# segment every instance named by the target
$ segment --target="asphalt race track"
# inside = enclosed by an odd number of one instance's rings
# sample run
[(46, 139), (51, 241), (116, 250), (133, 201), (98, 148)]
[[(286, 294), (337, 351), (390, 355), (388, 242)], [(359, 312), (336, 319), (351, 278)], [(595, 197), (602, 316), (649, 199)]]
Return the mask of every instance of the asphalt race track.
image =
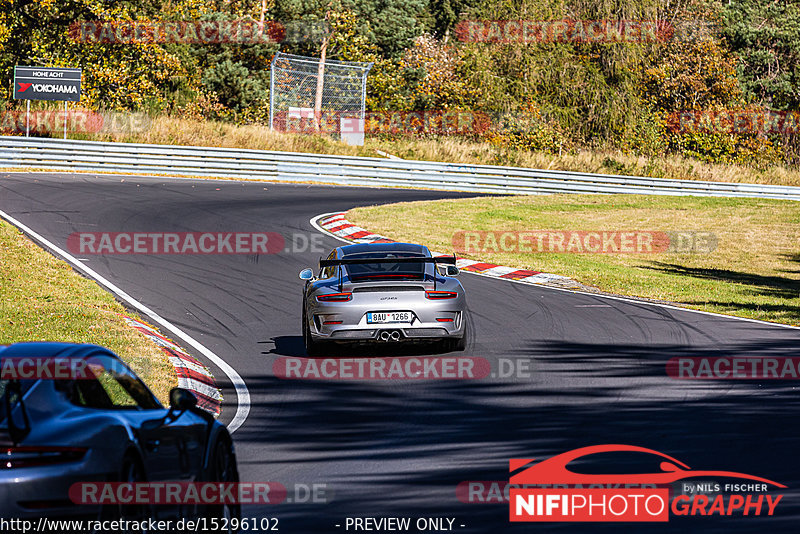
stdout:
[[(672, 517), (669, 523), (643, 525), (550, 523), (545, 531), (718, 532), (795, 532), (800, 518), (800, 434), (797, 381), (695, 381), (671, 379), (665, 372), (665, 361), (676, 356), (798, 356), (800, 330), (532, 286), (466, 274), (461, 277), (471, 305), (472, 336), (464, 355), (488, 359), (494, 373), (522, 362), (530, 367), (529, 376), (489, 377), (479, 380), (286, 380), (273, 375), (273, 362), (283, 356), (304, 357), (300, 327), (301, 268), (315, 265), (321, 253), (307, 250), (266, 255), (86, 255), (86, 264), (195, 338), (234, 367), (247, 384), (253, 401), (248, 419), (234, 435), (243, 481), (276, 481), (303, 494), (303, 487), (323, 483), (331, 503), (296, 502), (244, 508), (243, 516), (277, 516), (281, 533), (345, 532), (346, 517), (455, 517), (454, 530), (464, 532), (528, 532), (539, 526), (508, 523), (508, 504), (462, 504), (455, 495), (461, 481), (507, 481), (509, 458), (545, 458), (582, 446), (612, 443), (637, 445), (661, 451), (695, 468), (737, 471), (776, 480), (789, 487), (774, 517)], [(66, 250), (66, 239), (72, 232), (265, 231), (309, 236), (318, 234), (308, 222), (313, 216), (363, 205), (464, 196), (443, 192), (121, 176), (0, 173), (0, 208)], [(226, 395), (222, 419), (228, 422), (235, 411), (236, 396), (221, 371), (210, 364)], [(326, 252), (341, 242), (327, 236), (322, 239)]]

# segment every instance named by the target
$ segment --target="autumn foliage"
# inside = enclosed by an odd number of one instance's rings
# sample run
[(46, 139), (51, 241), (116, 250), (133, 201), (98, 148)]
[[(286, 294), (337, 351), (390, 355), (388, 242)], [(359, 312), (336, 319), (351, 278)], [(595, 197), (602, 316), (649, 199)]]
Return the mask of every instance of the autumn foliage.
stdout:
[[(217, 120), (242, 124), (266, 122), (269, 115), (269, 65), (275, 51), (317, 55), (322, 37), (319, 28), (327, 32), (329, 59), (373, 62), (367, 85), (367, 110), (385, 116), (423, 112), (425, 117), (464, 112), (481, 118), (474, 130), (445, 128), (379, 129), (375, 135), (458, 136), (489, 143), (504, 151), (536, 151), (554, 154), (599, 148), (646, 156), (678, 154), (710, 162), (764, 165), (796, 161), (800, 145), (792, 128), (763, 128), (763, 120), (727, 128), (708, 121), (690, 129), (680, 122), (688, 112), (715, 118), (737, 113), (770, 118), (771, 111), (800, 112), (800, 9), (793, 3), (766, 3), (755, 0), (677, 0), (668, 4), (655, 0), (524, 0), (512, 3), (492, 0), (152, 0), (140, 2), (109, 2), (101, 0), (0, 0), (0, 74), (6, 82), (0, 88), (4, 109), (20, 109), (9, 97), (14, 65), (80, 66), (84, 69), (82, 107), (105, 111), (133, 110), (200, 120)], [(266, 39), (255, 42), (132, 40), (128, 42), (81, 41), (75, 37), (82, 21), (115, 21), (120, 28), (185, 21), (247, 21), (251, 28), (264, 16)], [(496, 38), (465, 39), (478, 28), (524, 28), (529, 26), (567, 32), (560, 39), (531, 39)], [(655, 28), (652, 38), (602, 40), (601, 34), (571, 38), (568, 31), (575, 28)]]

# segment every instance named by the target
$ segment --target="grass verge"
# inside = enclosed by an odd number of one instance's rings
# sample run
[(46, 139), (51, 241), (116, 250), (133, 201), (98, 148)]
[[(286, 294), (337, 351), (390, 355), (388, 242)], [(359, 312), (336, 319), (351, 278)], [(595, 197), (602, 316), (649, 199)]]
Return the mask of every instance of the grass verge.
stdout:
[(148, 385), (163, 403), (167, 402), (169, 389), (177, 385), (176, 375), (165, 354), (144, 336), (127, 325), (120, 314), (127, 313), (122, 305), (94, 282), (79, 275), (66, 263), (57, 259), (34, 244), (8, 223), (0, 220), (0, 345), (24, 341), (51, 341), (91, 343), (107, 347), (120, 356)]
[(353, 209), (346, 216), (353, 223), (396, 240), (422, 243), (440, 252), (453, 251), (453, 235), (460, 231), (532, 231), (536, 230), (589, 231), (689, 231), (714, 233), (717, 240), (716, 249), (709, 253), (645, 253), (623, 254), (503, 252), (501, 246), (493, 247), (484, 240), (480, 240), (480, 252), (458, 254), (463, 257), (509, 266), (564, 275), (605, 292), (680, 303), (691, 308), (737, 316), (796, 325), (800, 324), (800, 212), (797, 203), (777, 200), (625, 195), (554, 195), (497, 197), (405, 203)]

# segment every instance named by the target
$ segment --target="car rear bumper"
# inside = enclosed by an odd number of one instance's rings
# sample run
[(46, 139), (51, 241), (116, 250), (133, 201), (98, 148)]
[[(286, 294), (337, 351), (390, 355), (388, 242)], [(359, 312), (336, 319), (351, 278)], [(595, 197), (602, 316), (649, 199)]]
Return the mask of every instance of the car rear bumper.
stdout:
[(67, 517), (90, 517), (96, 515), (100, 506), (93, 504), (78, 504), (71, 501), (69, 491), (72, 485), (79, 482), (103, 482), (109, 479), (110, 474), (96, 471), (88, 461), (78, 463), (36, 467), (17, 468), (0, 471), (0, 516), (8, 518)]
[(460, 338), (464, 335), (464, 312), (452, 312), (452, 321), (448, 322), (423, 323), (415, 320), (414, 324), (402, 323), (394, 323), (370, 325), (323, 324), (320, 320), (315, 320), (310, 330), (313, 339), (323, 341), (339, 341), (343, 342), (354, 341), (401, 342), (427, 341), (437, 339)]
[[(464, 337), (466, 316), (466, 301), (462, 290), (452, 291), (443, 291), (457, 296), (443, 299), (428, 298), (423, 290), (365, 291), (366, 287), (359, 287), (353, 290), (351, 299), (343, 302), (322, 302), (312, 297), (306, 301), (306, 316), (308, 320), (308, 330), (315, 341), (420, 341), (436, 339), (459, 338)], [(408, 322), (373, 323), (371, 315), (397, 313), (411, 315)]]
[(460, 335), (454, 334), (442, 327), (396, 328), (382, 326), (381, 328), (367, 329), (343, 328), (334, 330), (328, 336), (314, 336), (315, 338), (333, 341), (374, 341), (378, 342), (383, 341), (387, 342), (396, 341), (402, 342), (415, 341), (424, 341), (432, 339), (455, 338), (461, 337)]

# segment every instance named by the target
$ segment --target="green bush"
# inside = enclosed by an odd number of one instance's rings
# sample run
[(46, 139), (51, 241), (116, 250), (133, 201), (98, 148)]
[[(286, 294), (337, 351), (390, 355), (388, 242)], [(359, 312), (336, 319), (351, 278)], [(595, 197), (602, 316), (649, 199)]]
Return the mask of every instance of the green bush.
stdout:
[(486, 141), (502, 149), (545, 152), (552, 154), (560, 154), (571, 151), (574, 147), (574, 141), (566, 135), (557, 123), (543, 119), (537, 107), (531, 103), (525, 113), (505, 114), (482, 136)]
[(725, 164), (749, 164), (759, 167), (780, 163), (783, 158), (782, 150), (766, 137), (760, 137), (754, 134), (741, 135), (701, 131), (692, 131), (673, 134), (670, 139), (670, 149), (686, 157), (691, 157), (705, 162)]

